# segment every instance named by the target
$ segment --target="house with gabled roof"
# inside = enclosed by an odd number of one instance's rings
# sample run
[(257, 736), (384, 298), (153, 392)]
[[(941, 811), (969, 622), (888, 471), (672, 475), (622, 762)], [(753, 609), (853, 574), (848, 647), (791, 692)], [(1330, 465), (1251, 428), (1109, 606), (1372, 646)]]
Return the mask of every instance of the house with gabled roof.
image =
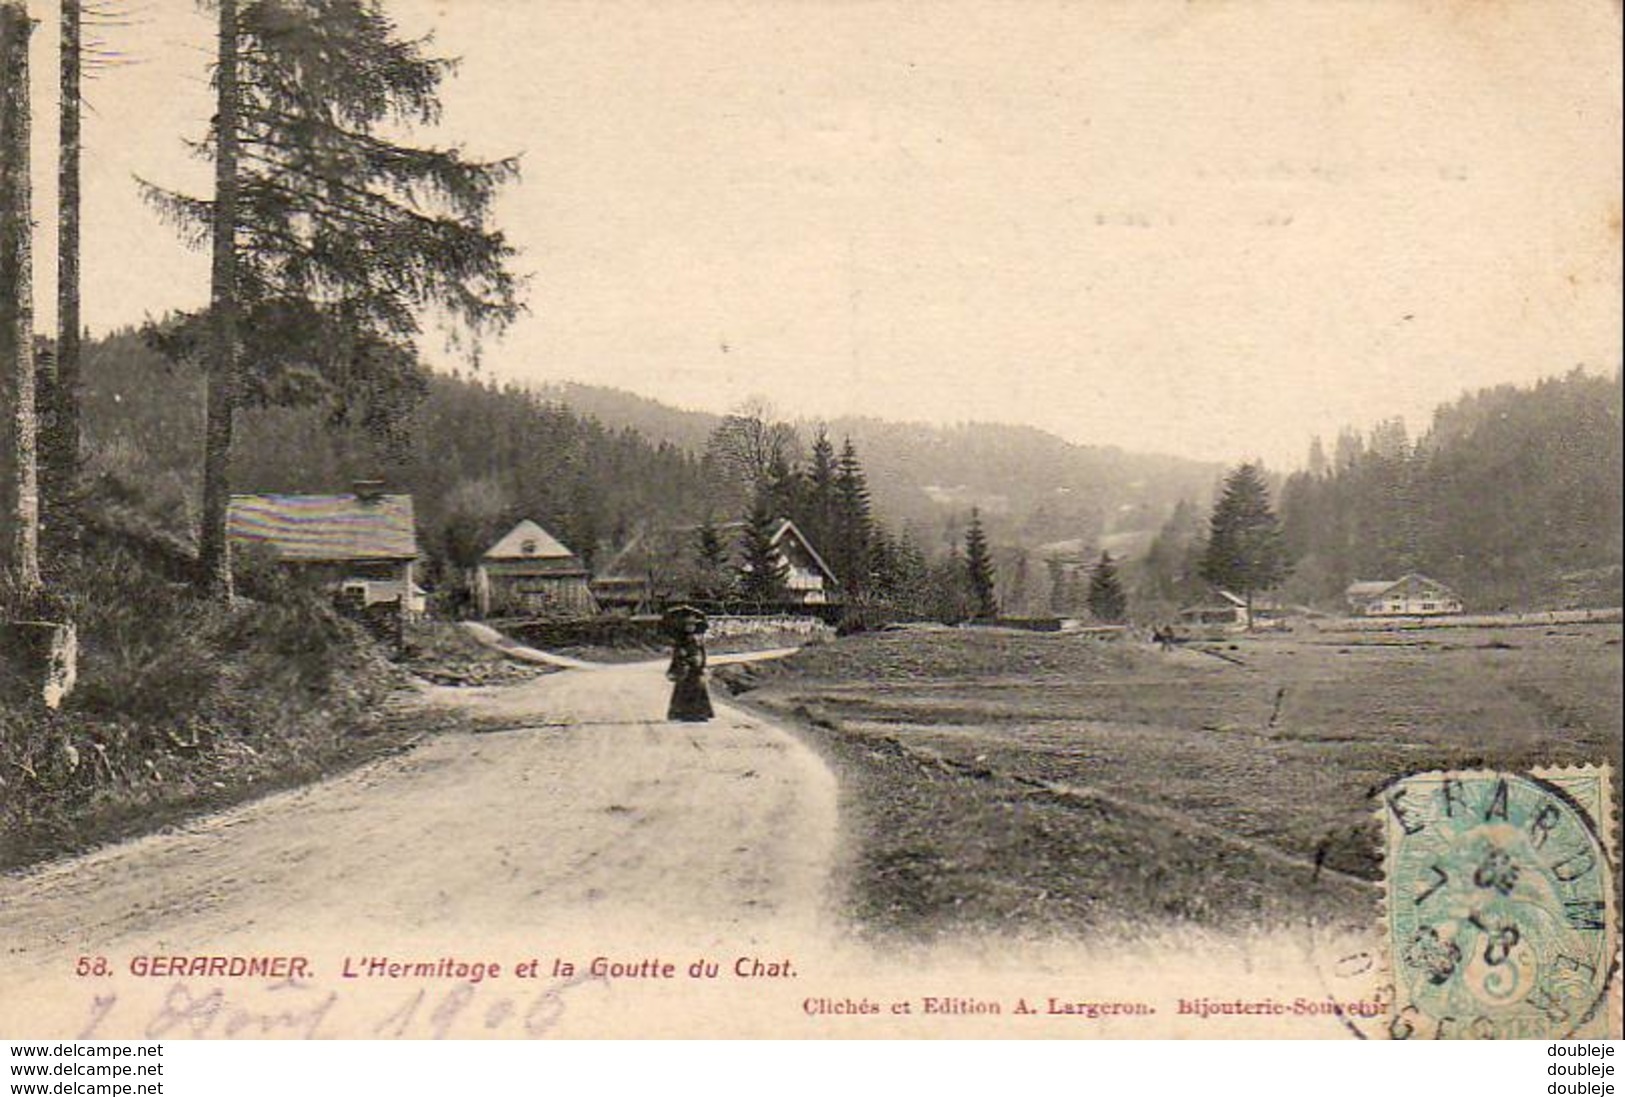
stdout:
[[(702, 574), (708, 569), (699, 558), (703, 526), (687, 525), (651, 530), (634, 536), (592, 581), (592, 588), (602, 606), (626, 612), (650, 612), (671, 599), (727, 602), (729, 598), (699, 588), (713, 585), (716, 577)], [(788, 517), (776, 521), (769, 541), (783, 566), (785, 595), (782, 605), (750, 608), (794, 613), (823, 613), (840, 605), (840, 587), (836, 575), (804, 532)], [(744, 537), (748, 523), (733, 521), (712, 525), (722, 551), (721, 566), (737, 575), (747, 566), (744, 559)]]
[(1181, 608), (1178, 615), (1180, 621), (1186, 625), (1216, 627), (1232, 630), (1246, 630), (1262, 627), (1279, 627), (1288, 614), (1289, 610), (1274, 599), (1256, 596), (1252, 600), (1225, 589), (1214, 588), (1211, 599), (1206, 602)]
[(527, 518), (520, 521), (482, 554), (474, 572), (474, 597), (480, 616), (580, 617), (596, 614), (598, 607), (588, 584), (589, 572), (581, 558), (536, 522)]
[(1409, 573), (1395, 580), (1356, 581), (1349, 585), (1345, 593), (1351, 612), (1363, 616), (1433, 616), (1462, 613), (1464, 606), (1460, 598), (1448, 585), (1418, 573)]
[(233, 548), (268, 552), (279, 564), (339, 596), (360, 594), (365, 606), (396, 603), (404, 615), (423, 611), (423, 593), (414, 580), (418, 551), (412, 495), (387, 493), (379, 481), (360, 481), (349, 494), (236, 494), (229, 498), (226, 535)]
[[(783, 518), (775, 528), (770, 541), (786, 567), (785, 585), (794, 601), (803, 606), (818, 606), (838, 601), (838, 579), (810, 540), (790, 518)], [(745, 524), (739, 523), (741, 534)]]

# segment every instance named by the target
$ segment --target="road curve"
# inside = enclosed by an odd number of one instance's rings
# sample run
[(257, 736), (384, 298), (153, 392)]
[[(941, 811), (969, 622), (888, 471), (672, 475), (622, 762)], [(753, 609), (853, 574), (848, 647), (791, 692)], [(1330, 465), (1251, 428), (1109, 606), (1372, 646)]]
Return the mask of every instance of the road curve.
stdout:
[(667, 684), (657, 664), (555, 673), (518, 686), (426, 690), (425, 704), (472, 711), (490, 731), (432, 735), (411, 750), (338, 778), (273, 796), (160, 833), (0, 880), (0, 1002), (32, 974), (62, 973), (78, 954), (195, 953), (289, 941), (376, 951), (394, 939), (465, 945), (490, 938), (544, 940), (593, 933), (596, 940), (745, 940), (812, 932), (825, 922), (836, 839), (835, 779), (816, 756), (780, 727), (719, 701), (717, 720), (697, 725), (664, 722)]

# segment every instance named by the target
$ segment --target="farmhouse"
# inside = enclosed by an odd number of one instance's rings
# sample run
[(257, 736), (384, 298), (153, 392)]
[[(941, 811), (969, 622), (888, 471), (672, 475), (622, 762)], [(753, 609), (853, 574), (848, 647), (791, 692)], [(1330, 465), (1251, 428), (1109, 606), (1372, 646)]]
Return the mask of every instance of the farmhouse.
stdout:
[(589, 573), (582, 560), (536, 522), (524, 518), (485, 552), (475, 570), (474, 591), (477, 608), (481, 617), (500, 616), (580, 617), (595, 614), (598, 608), (588, 584)]
[[(706, 590), (718, 577), (708, 575), (700, 554), (701, 526), (679, 526), (652, 531), (634, 536), (590, 585), (603, 608), (621, 612), (648, 612), (673, 599), (708, 601)], [(783, 517), (774, 526), (771, 543), (785, 569), (785, 601), (776, 607), (759, 607), (780, 612), (817, 614), (840, 605), (838, 579), (811, 542), (793, 521)], [(745, 522), (735, 521), (713, 526), (723, 549), (722, 567), (736, 578), (743, 567)]]
[(346, 595), (368, 607), (384, 604), (398, 605), (403, 616), (423, 612), (423, 593), (413, 580), (418, 552), (412, 496), (384, 493), (381, 483), (358, 482), (352, 494), (311, 495), (297, 494), (234, 494), (228, 504), (227, 535), (233, 547), (268, 549), (280, 564), (337, 596)]
[(1463, 604), (1454, 591), (1444, 584), (1417, 573), (1409, 573), (1396, 580), (1356, 581), (1347, 588), (1346, 597), (1352, 613), (1367, 616), (1418, 616), (1462, 613)]
[[(785, 585), (793, 602), (802, 606), (820, 606), (834, 601), (837, 584), (834, 574), (808, 539), (789, 518), (779, 520), (770, 541), (786, 568)], [(724, 527), (725, 535), (730, 535), (737, 552), (746, 523), (738, 522)]]
[(1276, 601), (1255, 596), (1249, 609), (1247, 599), (1228, 590), (1218, 589), (1214, 591), (1214, 599), (1210, 602), (1181, 609), (1178, 614), (1180, 622), (1190, 626), (1203, 626), (1237, 630), (1244, 630), (1254, 627), (1280, 627), (1288, 612)]

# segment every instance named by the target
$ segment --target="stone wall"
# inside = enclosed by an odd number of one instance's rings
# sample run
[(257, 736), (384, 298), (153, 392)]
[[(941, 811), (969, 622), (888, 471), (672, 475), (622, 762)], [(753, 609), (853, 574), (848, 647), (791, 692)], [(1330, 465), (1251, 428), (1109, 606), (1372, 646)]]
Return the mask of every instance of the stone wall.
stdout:
[(716, 615), (709, 618), (708, 640), (781, 636), (803, 640), (815, 638), (834, 638), (835, 629), (818, 618), (792, 615), (770, 615), (758, 616), (736, 615)]

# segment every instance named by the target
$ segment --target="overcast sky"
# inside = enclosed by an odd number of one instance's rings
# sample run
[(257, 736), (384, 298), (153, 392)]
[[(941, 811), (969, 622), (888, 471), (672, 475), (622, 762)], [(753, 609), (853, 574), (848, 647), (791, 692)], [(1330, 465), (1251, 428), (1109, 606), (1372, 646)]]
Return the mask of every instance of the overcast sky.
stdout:
[[(858, 414), (948, 422), (972, 419), (1032, 423), (1075, 441), (1225, 460), (1258, 455), (1280, 468), (1300, 463), (1310, 436), (1398, 414), (1422, 428), (1433, 406), (1466, 389), (1620, 362), (1621, 12), (1609, 0), (1261, 2), (606, 2), (400, 0), (386, 4), (407, 29), (436, 31), (439, 50), (464, 58), (437, 140), (488, 155), (523, 154), (524, 176), (498, 210), (532, 277), (529, 315), (488, 351), (483, 368), (502, 378), (606, 383), (686, 406), (720, 410), (760, 394), (791, 418)], [(185, 250), (137, 197), (131, 175), (206, 191), (208, 167), (188, 159), (180, 140), (204, 132), (211, 28), (189, 0), (129, 0), (145, 22), (105, 33), (135, 63), (103, 73), (88, 90), (84, 315), (96, 332), (206, 300), (206, 256)], [(41, 224), (40, 320), (52, 322), (55, 4), (36, 3), (36, 215)]]

